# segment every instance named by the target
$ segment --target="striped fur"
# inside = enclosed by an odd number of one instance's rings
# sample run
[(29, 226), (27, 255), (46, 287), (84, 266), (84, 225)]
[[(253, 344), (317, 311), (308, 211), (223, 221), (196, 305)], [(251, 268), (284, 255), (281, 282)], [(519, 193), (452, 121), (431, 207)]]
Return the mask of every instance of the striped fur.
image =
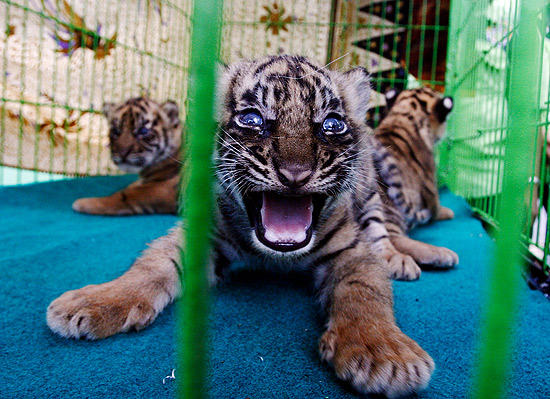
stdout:
[(170, 101), (160, 104), (150, 99), (141, 97), (130, 99), (119, 104), (105, 103), (103, 110), (110, 124), (110, 150), (113, 161), (123, 171), (139, 174), (139, 179), (127, 187), (109, 196), (77, 199), (73, 204), (73, 209), (78, 212), (102, 215), (123, 215), (169, 213), (177, 213), (177, 205), (180, 163), (179, 160), (179, 149), (181, 142), (181, 130), (177, 103)]
[[(238, 260), (273, 267), (302, 270), (311, 273), (321, 306), (327, 317), (326, 330), (319, 343), (321, 358), (332, 364), (339, 378), (348, 381), (361, 393), (380, 393), (392, 397), (416, 391), (427, 385), (434, 368), (433, 360), (418, 344), (402, 333), (395, 323), (391, 286), (384, 263), (375, 253), (365, 231), (370, 226), (367, 203), (380, 196), (372, 159), (373, 149), (368, 129), (364, 122), (370, 90), (369, 78), (362, 68), (343, 73), (322, 69), (301, 57), (275, 56), (236, 64), (224, 71), (219, 88), (219, 129), (216, 154), (217, 208), (210, 267), (212, 284), (223, 277), (232, 261)], [(111, 282), (65, 293), (49, 305), (47, 317), (50, 329), (65, 337), (101, 338), (132, 328), (141, 328), (152, 322), (161, 309), (180, 293), (179, 276), (182, 272), (178, 254), (182, 244), (182, 228), (176, 227), (167, 235), (153, 242), (126, 274)]]
[(416, 225), (426, 223), (431, 220), (451, 219), (454, 215), (453, 211), (440, 205), (439, 199), (434, 158), (434, 146), (444, 133), (446, 117), (452, 109), (453, 103), (451, 97), (443, 97), (431, 89), (425, 87), (401, 92), (390, 90), (386, 95), (389, 110), (379, 126), (374, 132), (375, 144), (374, 160), (380, 180), (384, 207), (385, 225), (391, 243), (401, 254), (401, 262), (390, 262), (389, 268), (393, 276), (400, 279), (414, 279), (420, 276), (419, 264), (434, 267), (452, 267), (458, 263), (458, 255), (447, 248), (437, 247), (407, 238), (406, 233)]

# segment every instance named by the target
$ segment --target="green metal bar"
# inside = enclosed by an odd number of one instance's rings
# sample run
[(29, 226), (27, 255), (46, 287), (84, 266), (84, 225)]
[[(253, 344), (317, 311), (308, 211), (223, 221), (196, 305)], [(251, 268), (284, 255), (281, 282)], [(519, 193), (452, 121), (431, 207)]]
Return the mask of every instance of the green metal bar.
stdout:
[(505, 155), (505, 176), (503, 184), (503, 199), (500, 211), (500, 230), (495, 262), (490, 278), (489, 295), (486, 307), (487, 311), (484, 325), (475, 392), (475, 398), (501, 398), (504, 394), (509, 353), (512, 344), (509, 332), (514, 322), (520, 275), (518, 268), (520, 261), (520, 237), (525, 215), (524, 192), (532, 163), (525, 158), (533, 156), (536, 131), (539, 78), (540, 62), (541, 21), (539, 17), (543, 4), (543, 0), (524, 0), (519, 3), (519, 19), (517, 29), (512, 38), (512, 49), (510, 61), (509, 122), (510, 129), (507, 139), (507, 149)]
[(417, 75), (417, 79), (424, 85), (423, 69), (424, 63), (424, 56), (425, 34), (426, 30), (425, 27), (426, 21), (427, 5), (427, 1), (423, 0), (422, 5), (421, 19), (420, 38), (420, 45), (418, 57), (418, 62), (417, 66), (418, 70)]
[(334, 37), (336, 25), (336, 14), (338, 2), (337, 0), (331, 0), (331, 4), (329, 22), (328, 44), (327, 55), (325, 63), (326, 64), (330, 63), (332, 59), (333, 55), (333, 50), (334, 52), (333, 45)]
[(216, 128), (213, 111), (217, 61), (222, 12), (221, 1), (215, 0), (195, 1), (192, 23), (191, 56), (189, 75), (189, 106), (186, 124), (188, 143), (187, 152), (189, 169), (183, 168), (184, 190), (185, 249), (183, 255), (184, 274), (183, 281), (183, 299), (180, 303), (180, 329), (179, 352), (182, 377), (179, 381), (179, 398), (206, 398), (207, 350), (207, 334), (209, 298), (206, 266), (209, 256), (210, 233), (214, 201), (212, 187), (212, 156), (214, 137)]
[[(39, 149), (40, 131), (38, 123), (35, 124), (34, 141), (34, 160), (33, 167), (36, 171), (38, 169)], [(38, 81), (36, 97), (39, 98), (40, 94), (40, 89), (42, 86), (42, 72), (43, 71), (39, 70), (37, 79)], [(45, 21), (44, 19), (40, 19), (40, 37), (43, 36)], [(36, 113), (36, 121), (40, 120), (41, 108), (37, 106)], [(39, 54), (43, 54), (43, 41), (41, 40), (39, 44)], [(33, 182), (38, 182), (38, 174), (35, 174), (33, 178)]]

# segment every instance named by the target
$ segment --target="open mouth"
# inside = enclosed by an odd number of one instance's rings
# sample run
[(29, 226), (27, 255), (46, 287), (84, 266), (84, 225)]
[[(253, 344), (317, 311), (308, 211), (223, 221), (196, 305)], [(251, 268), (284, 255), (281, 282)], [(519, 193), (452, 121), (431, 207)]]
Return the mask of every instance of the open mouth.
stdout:
[(308, 245), (310, 241), (321, 210), (327, 197), (319, 194), (296, 196), (287, 196), (271, 192), (258, 192), (244, 195), (244, 201), (251, 224), (259, 241), (266, 246), (276, 251), (285, 252), (295, 251)]

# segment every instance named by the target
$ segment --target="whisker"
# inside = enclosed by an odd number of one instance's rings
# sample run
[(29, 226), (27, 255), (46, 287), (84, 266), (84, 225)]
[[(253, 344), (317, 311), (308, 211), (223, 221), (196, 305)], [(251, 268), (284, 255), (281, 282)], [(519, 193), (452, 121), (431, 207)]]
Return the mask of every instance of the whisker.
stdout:
[(177, 162), (182, 165), (185, 165), (185, 162), (175, 158), (170, 155), (168, 155), (168, 159), (169, 158)]

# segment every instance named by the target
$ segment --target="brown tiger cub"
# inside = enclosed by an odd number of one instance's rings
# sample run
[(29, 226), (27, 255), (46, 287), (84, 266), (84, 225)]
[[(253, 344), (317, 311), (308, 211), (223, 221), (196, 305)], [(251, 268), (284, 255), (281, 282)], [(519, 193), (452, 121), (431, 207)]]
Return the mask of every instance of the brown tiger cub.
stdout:
[[(434, 368), (434, 361), (418, 344), (399, 329), (394, 318), (392, 290), (385, 263), (375, 255), (364, 229), (370, 208), (365, 204), (380, 200), (372, 157), (373, 150), (369, 129), (364, 120), (371, 90), (367, 71), (359, 68), (343, 73), (322, 68), (301, 57), (279, 55), (239, 62), (223, 72), (218, 89), (219, 101), (215, 174), (217, 203), (209, 267), (212, 284), (226, 275), (232, 262), (243, 261), (254, 265), (301, 271), (308, 274), (316, 288), (318, 300), (326, 317), (326, 330), (319, 342), (320, 357), (334, 366), (337, 377), (350, 382), (359, 392), (397, 396), (417, 391), (427, 386)], [(152, 242), (126, 273), (113, 281), (66, 292), (49, 305), (46, 322), (53, 331), (65, 337), (98, 339), (131, 329), (141, 329), (152, 323), (160, 312), (181, 293), (180, 276), (183, 272), (179, 254), (184, 242), (182, 227), (178, 225), (166, 235)]]
[(127, 215), (165, 213), (177, 213), (177, 207), (180, 161), (179, 152), (182, 134), (180, 125), (178, 105), (171, 101), (160, 104), (148, 98), (139, 97), (130, 99), (119, 104), (104, 103), (103, 112), (109, 122), (110, 128), (109, 136), (112, 161), (122, 170), (131, 173), (139, 173), (139, 179), (125, 188), (109, 196), (104, 197), (82, 198), (75, 201), (72, 206), (75, 211), (84, 213), (100, 215)]
[(431, 220), (440, 220), (451, 219), (455, 216), (451, 209), (441, 206), (439, 199), (434, 156), (434, 146), (444, 135), (446, 118), (453, 108), (453, 100), (449, 97), (443, 97), (428, 87), (424, 87), (400, 92), (393, 89), (386, 93), (387, 111), (386, 115), (374, 132), (376, 150), (374, 158), (381, 184), (381, 189), (390, 200), (386, 201), (385, 218), (386, 226), (391, 242), (398, 251), (413, 258), (408, 258), (400, 266), (402, 271), (397, 271), (397, 278), (410, 279), (418, 278), (420, 274), (419, 264), (441, 267), (452, 267), (458, 263), (458, 255), (447, 248), (437, 247), (408, 238), (406, 234), (417, 224), (424, 224)]

